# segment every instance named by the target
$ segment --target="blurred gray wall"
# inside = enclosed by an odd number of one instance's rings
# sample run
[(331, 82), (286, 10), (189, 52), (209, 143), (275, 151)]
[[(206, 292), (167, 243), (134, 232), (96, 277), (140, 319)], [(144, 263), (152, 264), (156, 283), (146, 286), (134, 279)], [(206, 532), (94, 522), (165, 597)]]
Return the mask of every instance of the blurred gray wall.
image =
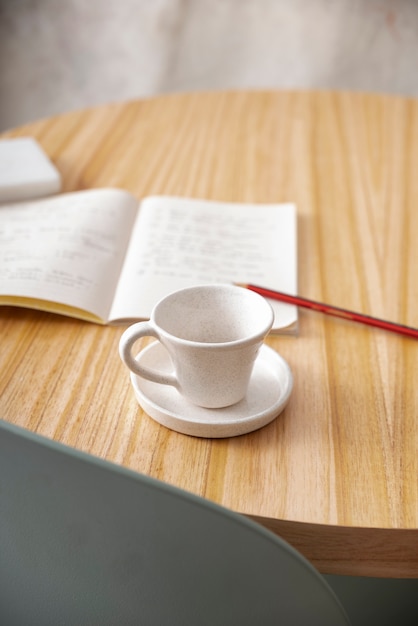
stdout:
[(0, 0), (0, 130), (56, 113), (86, 106), (172, 91), (241, 88), (331, 88), (418, 95), (418, 0)]

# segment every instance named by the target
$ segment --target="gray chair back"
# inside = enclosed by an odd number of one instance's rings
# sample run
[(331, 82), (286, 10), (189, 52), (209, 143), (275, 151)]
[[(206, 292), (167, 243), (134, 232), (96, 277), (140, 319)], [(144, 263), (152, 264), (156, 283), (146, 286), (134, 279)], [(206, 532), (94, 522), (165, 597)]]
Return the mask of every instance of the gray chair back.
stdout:
[(325, 581), (311, 565), (289, 545), (262, 527), (235, 513), (161, 482), (75, 450), (0, 421), (0, 623), (9, 626), (84, 626), (121, 626), (132, 624), (147, 626), (259, 625), (337, 626), (349, 623), (339, 602)]

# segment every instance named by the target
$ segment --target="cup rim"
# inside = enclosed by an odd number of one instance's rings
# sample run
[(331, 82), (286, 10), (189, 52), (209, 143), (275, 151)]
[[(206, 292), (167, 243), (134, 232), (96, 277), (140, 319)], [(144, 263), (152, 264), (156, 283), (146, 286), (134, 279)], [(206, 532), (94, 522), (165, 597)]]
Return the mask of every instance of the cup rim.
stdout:
[[(257, 293), (240, 286), (228, 283), (211, 283), (192, 286), (178, 289), (168, 294), (157, 302), (152, 311), (150, 321), (157, 327), (160, 334), (168, 339), (172, 342), (184, 346), (191, 346), (213, 350), (228, 350), (235, 347), (239, 348), (259, 342), (270, 332), (274, 322), (274, 312), (272, 306), (264, 297)], [(189, 291), (197, 291), (201, 289), (217, 290), (222, 289), (243, 293), (244, 291), (248, 297), (259, 302), (263, 301), (269, 316), (268, 322), (256, 332), (243, 338), (220, 342), (207, 342), (197, 341), (179, 337), (171, 333), (159, 325), (155, 318), (158, 311), (158, 307), (177, 294)]]

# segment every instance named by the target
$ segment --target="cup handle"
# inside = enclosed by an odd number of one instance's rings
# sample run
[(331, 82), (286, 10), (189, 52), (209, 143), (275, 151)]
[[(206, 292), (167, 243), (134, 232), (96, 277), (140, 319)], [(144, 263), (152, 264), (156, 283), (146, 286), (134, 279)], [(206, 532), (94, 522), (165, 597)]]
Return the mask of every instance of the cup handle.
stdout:
[(158, 333), (151, 323), (147, 322), (138, 322), (125, 330), (121, 337), (119, 344), (119, 353), (122, 360), (129, 369), (134, 373), (150, 381), (173, 386), (177, 388), (179, 387), (177, 379), (174, 374), (164, 374), (140, 365), (132, 353), (133, 344), (141, 337), (150, 336), (156, 337), (160, 341), (161, 341)]

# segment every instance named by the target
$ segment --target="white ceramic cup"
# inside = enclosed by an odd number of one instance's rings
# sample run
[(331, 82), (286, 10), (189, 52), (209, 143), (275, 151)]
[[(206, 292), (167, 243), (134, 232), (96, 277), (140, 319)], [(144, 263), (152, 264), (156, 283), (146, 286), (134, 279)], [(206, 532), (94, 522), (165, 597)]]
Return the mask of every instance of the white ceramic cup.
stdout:
[[(232, 285), (203, 285), (180, 290), (172, 293), (157, 303), (151, 314), (150, 321), (133, 324), (122, 335), (119, 348), (122, 360), (133, 373), (153, 382), (173, 386), (192, 403), (206, 408), (221, 408), (237, 403), (245, 396), (257, 354), (273, 323), (274, 313), (269, 303), (261, 296), (247, 289)], [(159, 373), (139, 364), (132, 353), (135, 341), (143, 336), (154, 336), (166, 347), (173, 364), (173, 372), (169, 374)]]

